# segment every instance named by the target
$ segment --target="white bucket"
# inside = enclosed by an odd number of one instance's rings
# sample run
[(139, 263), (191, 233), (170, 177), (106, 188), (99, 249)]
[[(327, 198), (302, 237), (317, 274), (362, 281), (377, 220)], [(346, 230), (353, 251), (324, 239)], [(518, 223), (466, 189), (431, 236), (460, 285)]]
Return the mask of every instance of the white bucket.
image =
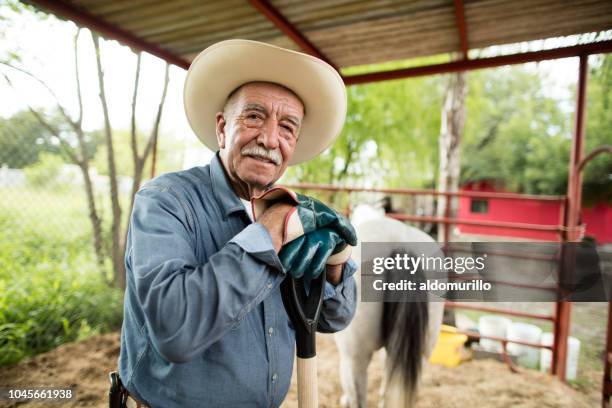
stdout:
[[(566, 379), (572, 380), (576, 379), (578, 366), (580, 349), (580, 340), (570, 336), (568, 339), (568, 350), (566, 362)], [(552, 361), (552, 351), (547, 349), (541, 349), (540, 354), (540, 371), (546, 372), (550, 372)], [(553, 345), (553, 333), (542, 333), (541, 340), (541, 344), (551, 346)]]
[[(511, 325), (511, 320), (507, 318), (494, 315), (484, 315), (479, 318), (478, 330), (481, 335), (486, 336), (492, 336), (502, 338), (506, 338), (507, 332), (507, 328)], [(481, 338), (479, 342), (482, 348), (486, 351), (500, 353), (502, 352), (502, 343), (499, 341), (483, 338)]]
[[(539, 344), (541, 339), (542, 331), (539, 327), (531, 324), (523, 323), (517, 322), (519, 323), (513, 323), (508, 327), (507, 336), (508, 340), (514, 340)], [(519, 365), (530, 368), (537, 368), (540, 358), (540, 348), (532, 347), (514, 343), (508, 343), (508, 352), (517, 356), (518, 357), (517, 361)]]

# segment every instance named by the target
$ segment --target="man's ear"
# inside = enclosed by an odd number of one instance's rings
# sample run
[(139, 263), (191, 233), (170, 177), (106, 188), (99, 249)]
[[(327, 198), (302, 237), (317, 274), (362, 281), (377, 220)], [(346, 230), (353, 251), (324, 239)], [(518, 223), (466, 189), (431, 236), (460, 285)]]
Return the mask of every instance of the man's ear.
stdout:
[(219, 148), (221, 149), (225, 148), (226, 135), (225, 131), (226, 121), (223, 112), (218, 112), (216, 115), (216, 134)]

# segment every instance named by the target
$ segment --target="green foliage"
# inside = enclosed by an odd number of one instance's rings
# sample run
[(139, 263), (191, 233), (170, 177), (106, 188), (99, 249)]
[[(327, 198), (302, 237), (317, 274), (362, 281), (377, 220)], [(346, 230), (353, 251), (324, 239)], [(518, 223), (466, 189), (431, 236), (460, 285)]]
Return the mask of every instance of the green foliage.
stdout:
[(81, 206), (75, 204), (74, 193), (37, 193), (26, 190), (21, 191), (13, 190), (11, 194), (12, 201), (2, 201), (0, 215), (0, 301), (0, 365), (10, 364), (18, 361), (25, 356), (49, 350), (65, 342), (74, 340), (90, 334), (118, 329), (122, 315), (122, 299), (120, 291), (106, 285), (94, 261), (90, 228)]
[[(10, 168), (20, 169), (35, 163), (40, 160), (40, 155), (45, 152), (63, 157), (64, 162), (70, 161), (67, 155), (62, 151), (59, 140), (46, 128), (40, 123), (30, 111), (26, 110), (16, 113), (8, 119), (0, 118), (0, 165), (5, 164)], [(64, 121), (58, 112), (48, 112), (43, 114), (52, 126), (62, 132), (62, 137), (72, 150), (79, 153), (77, 140), (69, 124)], [(86, 152), (89, 159), (93, 158), (96, 151), (103, 142), (102, 132), (89, 132), (84, 135)]]
[(21, 111), (6, 119), (0, 118), (0, 164), (6, 164), (10, 168), (15, 168), (19, 169), (37, 162), (41, 153), (45, 152), (59, 154), (59, 146), (50, 143), (50, 134), (35, 118), (29, 111)]
[(38, 8), (30, 4), (15, 0), (3, 0), (6, 6), (8, 6), (10, 10), (16, 13), (22, 13), (25, 11), (36, 12), (40, 19), (46, 19), (50, 14), (43, 12)]
[[(465, 130), (461, 145), (461, 182), (490, 179), (503, 181), (507, 190), (536, 194), (565, 194), (571, 140), (574, 129), (574, 116), (571, 110), (575, 104), (573, 95), (565, 99), (548, 91), (557, 84), (540, 72), (524, 65), (469, 72), (467, 77), (469, 89), (467, 93)], [(328, 184), (399, 187), (430, 187), (435, 184), (438, 162), (438, 141), (444, 77), (437, 76), (348, 87), (348, 112), (345, 127), (335, 144), (314, 160), (289, 169), (283, 183), (307, 182)], [(612, 143), (612, 90), (612, 56), (592, 56), (588, 90), (585, 154), (596, 147)], [(604, 199), (612, 203), (612, 156), (601, 155), (585, 168), (583, 193), (585, 205)], [(328, 194), (325, 198), (340, 206), (347, 204)], [(395, 69), (397, 64), (380, 65), (376, 70)], [(359, 67), (352, 73), (372, 71), (372, 67)]]
[(356, 185), (372, 182), (380, 186), (423, 186), (433, 180), (437, 166), (437, 137), (439, 130), (442, 80), (438, 77), (431, 77), (353, 86), (348, 88), (348, 110), (346, 122), (341, 134), (333, 146), (313, 160), (289, 169), (285, 182), (312, 182), (339, 185), (347, 184)]
[[(548, 84), (546, 78), (537, 72), (533, 72), (520, 65), (470, 73), (465, 134), (462, 147), (462, 182), (486, 179), (503, 180), (508, 190), (536, 194), (554, 194), (561, 195), (566, 194), (569, 157), (574, 124), (574, 115), (562, 109), (562, 101), (545, 93)], [(611, 93), (609, 85), (612, 81), (611, 58), (607, 55), (602, 62), (596, 63), (592, 70), (588, 86), (587, 120), (585, 146), (585, 154), (594, 148), (611, 142), (612, 116), (609, 107)], [(612, 201), (612, 184), (609, 177), (612, 172), (612, 156), (603, 156), (590, 163), (585, 170), (583, 191), (585, 203), (603, 200)], [(573, 98), (569, 102), (574, 106)]]
[(57, 182), (57, 178), (60, 174), (62, 166), (65, 164), (60, 156), (44, 152), (40, 154), (39, 161), (29, 166), (24, 169), (27, 179), (29, 185), (38, 188), (55, 188), (60, 187)]
[[(560, 167), (555, 163), (549, 163), (548, 172), (542, 172), (541, 160), (550, 157), (552, 149), (559, 145), (566, 145), (569, 132), (569, 123), (555, 100), (543, 93), (542, 77), (535, 72), (530, 72), (520, 65), (470, 73), (465, 133), (462, 149), (462, 181), (489, 179), (503, 180), (507, 188), (511, 190), (535, 193), (555, 193), (542, 188), (547, 186), (558, 187), (566, 179), (567, 155)], [(565, 154), (562, 147), (556, 149), (561, 154)]]
[[(606, 53), (605, 56), (594, 56), (590, 58), (591, 67), (587, 90), (586, 141), (585, 154), (600, 146), (612, 145), (612, 55)], [(584, 171), (583, 192), (583, 200), (586, 205), (601, 200), (612, 203), (612, 154), (603, 154), (588, 163)]]
[[(113, 144), (117, 174), (130, 177), (134, 177), (134, 168), (133, 163), (130, 132), (126, 130), (115, 130), (113, 133)], [(175, 171), (181, 167), (182, 161), (181, 154), (183, 147), (178, 145), (176, 141), (170, 141), (162, 135), (158, 135), (158, 140), (156, 166), (156, 173), (159, 174), (166, 172)], [(106, 145), (104, 144), (98, 148), (91, 164), (97, 170), (99, 174), (108, 175), (108, 162)], [(142, 155), (150, 136), (141, 133), (137, 133), (139, 155)], [(150, 173), (152, 154), (152, 150), (145, 164), (143, 176), (146, 181)]]

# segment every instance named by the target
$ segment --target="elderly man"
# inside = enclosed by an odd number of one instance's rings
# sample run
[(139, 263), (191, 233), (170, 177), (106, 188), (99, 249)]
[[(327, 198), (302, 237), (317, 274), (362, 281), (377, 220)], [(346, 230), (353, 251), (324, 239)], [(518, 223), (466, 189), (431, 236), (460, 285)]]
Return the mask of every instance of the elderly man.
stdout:
[[(329, 332), (341, 330), (350, 322), (356, 308), (355, 264), (351, 261), (327, 267), (305, 255), (314, 240), (317, 247), (337, 249), (354, 239), (354, 233), (336, 212), (303, 196), (268, 202), (261, 214), (254, 214), (250, 200), (267, 192), (289, 166), (312, 158), (329, 146), (340, 132), (346, 112), (346, 93), (341, 79), (333, 68), (314, 57), (254, 41), (228, 40), (205, 49), (192, 63), (185, 82), (185, 107), (190, 126), (207, 147), (219, 150), (209, 165), (160, 176), (148, 183), (137, 193), (126, 248), (127, 285), (119, 364), (120, 376), (130, 395), (126, 405), (170, 408), (215, 407), (279, 406), (287, 393), (292, 373), (295, 334), (284, 308), (279, 287), (288, 272), (297, 277), (325, 267), (326, 281), (319, 329)], [(281, 250), (297, 242), (298, 262), (290, 263)], [(296, 214), (313, 216), (309, 225), (298, 223), (298, 233), (288, 231), (289, 225), (295, 226)], [(322, 253), (327, 261), (330, 251)], [(314, 207), (318, 213), (307, 213)]]

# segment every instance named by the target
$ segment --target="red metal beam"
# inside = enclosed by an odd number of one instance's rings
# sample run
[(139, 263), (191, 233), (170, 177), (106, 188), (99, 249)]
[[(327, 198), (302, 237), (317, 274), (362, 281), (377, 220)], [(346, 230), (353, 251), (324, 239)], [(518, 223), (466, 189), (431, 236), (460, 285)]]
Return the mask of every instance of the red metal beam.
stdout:
[(563, 226), (553, 225), (507, 222), (503, 222), (479, 220), (467, 220), (445, 217), (419, 216), (415, 216), (396, 213), (386, 213), (385, 215), (388, 217), (403, 221), (437, 223), (443, 223), (449, 225), (465, 225), (498, 228), (504, 228), (548, 232), (562, 232), (566, 229)]
[(605, 145), (597, 148), (591, 151), (587, 156), (582, 159), (578, 165), (578, 172), (582, 171), (585, 165), (597, 156), (603, 153), (608, 153), (612, 154), (612, 145)]
[(452, 72), (465, 71), (511, 65), (548, 60), (573, 57), (577, 56), (612, 52), (612, 40), (607, 40), (598, 42), (559, 48), (493, 57), (468, 60), (455, 61), (446, 63), (388, 71), (348, 76), (344, 76), (345, 84), (351, 85), (397, 79), (447, 73)]
[(25, 2), (32, 4), (44, 10), (73, 21), (78, 25), (88, 28), (97, 32), (107, 38), (116, 40), (132, 48), (147, 52), (184, 69), (189, 69), (190, 62), (175, 54), (143, 39), (82, 9), (73, 4), (58, 0), (26, 0)]
[(525, 312), (518, 311), (507, 309), (503, 309), (487, 306), (475, 304), (474, 305), (466, 303), (464, 303), (450, 301), (445, 302), (445, 307), (456, 308), (489, 312), (513, 316), (520, 317), (545, 320), (554, 321), (554, 316), (549, 315), (545, 314), (540, 314)]
[(250, 0), (250, 2), (255, 8), (275, 25), (279, 29), (286, 35), (292, 39), (302, 50), (316, 57), (325, 61), (338, 71), (339, 70), (328, 57), (313, 44), (290, 22), (266, 0)]
[(441, 192), (436, 190), (430, 189), (381, 188), (353, 187), (345, 187), (326, 184), (302, 183), (296, 184), (288, 185), (289, 188), (307, 190), (336, 191), (349, 193), (354, 192), (375, 192), (391, 194), (410, 195), (455, 196), (460, 197), (483, 198), (490, 198), (514, 200), (522, 200), (549, 201), (562, 203), (566, 200), (566, 196), (544, 195), (539, 195), (515, 193), (481, 192), (471, 191)]
[(456, 23), (457, 25), (459, 36), (463, 60), (469, 60), (468, 54), (469, 46), (468, 48), (467, 29), (465, 21), (464, 11), (463, 0), (455, 0), (454, 2)]
[(497, 341), (504, 343), (513, 343), (532, 347), (546, 349), (551, 349), (552, 347), (547, 345), (543, 345), (543, 344), (524, 341), (516, 340), (508, 340), (507, 338), (495, 336), (485, 335), (471, 331), (466, 331), (458, 330), (454, 333), (459, 333), (464, 334), (474, 339), (489, 339)]

